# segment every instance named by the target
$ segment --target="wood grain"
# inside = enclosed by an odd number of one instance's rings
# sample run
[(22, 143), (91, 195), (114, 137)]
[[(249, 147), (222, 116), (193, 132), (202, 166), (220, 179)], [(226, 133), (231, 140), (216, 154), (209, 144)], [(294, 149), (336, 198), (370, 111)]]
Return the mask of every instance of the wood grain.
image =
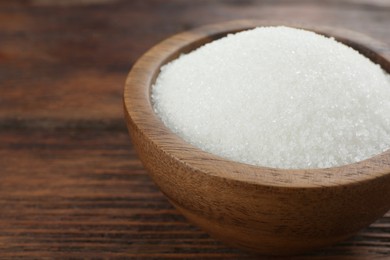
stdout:
[[(187, 143), (167, 128), (154, 112), (151, 103), (150, 91), (162, 66), (182, 54), (196, 49), (201, 45), (235, 32), (246, 30), (260, 26), (279, 25), (281, 23), (252, 20), (237, 20), (203, 27), (175, 35), (155, 46), (141, 57), (133, 67), (126, 81), (124, 100), (126, 120), (133, 144), (141, 160), (153, 179), (174, 206), (190, 220), (213, 236), (233, 246), (267, 255), (295, 255), (336, 243), (348, 237), (375, 220), (390, 209), (390, 150), (361, 162), (338, 167), (321, 169), (287, 170), (263, 167), (256, 167), (231, 161), (205, 152)], [(283, 23), (282, 25), (311, 30), (325, 35), (349, 45), (379, 64), (384, 69), (390, 72), (390, 60), (389, 47), (361, 34), (331, 27), (312, 27)]]
[[(102, 257), (125, 257), (133, 259), (200, 259), (255, 259), (257, 258), (227, 247), (216, 241), (186, 221), (183, 216), (174, 209), (151, 181), (135, 154), (129, 143), (127, 131), (109, 131), (102, 130), (74, 131), (63, 130), (33, 133), (19, 130), (2, 132), (0, 136), (0, 165), (2, 169), (0, 177), (0, 258), (77, 257), (81, 258)], [(389, 256), (390, 250), (390, 214), (388, 214), (351, 239), (335, 246), (297, 259), (360, 259)]]
[(364, 33), (383, 42), (390, 42), (390, 33), (388, 29), (390, 22), (390, 8), (387, 0), (349, 0), (337, 1), (333, 0), (311, 1), (304, 0), (294, 1), (254, 1), (221, 0), (213, 1), (201, 0), (191, 3), (179, 0), (117, 1), (101, 1), (93, 5), (93, 1), (70, 1), (70, 5), (62, 5), (57, 1), (38, 1), (16, 0), (14, 1), (0, 1), (0, 75), (2, 99), (0, 105), (0, 118), (7, 121), (17, 118), (24, 124), (34, 124), (35, 119), (44, 120), (57, 126), (58, 122), (83, 121), (85, 118), (110, 122), (122, 120), (122, 111), (120, 106), (124, 79), (131, 66), (140, 55), (156, 43), (175, 33), (201, 25), (236, 19), (267, 19), (325, 25), (350, 29)]
[[(347, 28), (364, 33), (384, 42), (390, 42), (390, 6), (387, 0), (262, 1), (217, 0), (213, 1), (149, 0), (145, 1), (53, 0), (14, 0), (0, 2), (0, 259), (85, 258), (154, 259), (259, 259), (223, 245), (190, 224), (167, 201), (151, 181), (135, 155), (123, 123), (122, 102), (123, 86), (127, 73), (136, 59), (154, 44), (175, 33), (205, 24), (243, 18), (266, 19), (303, 22)], [(349, 240), (327, 249), (292, 259), (388, 259), (390, 255), (390, 213)]]

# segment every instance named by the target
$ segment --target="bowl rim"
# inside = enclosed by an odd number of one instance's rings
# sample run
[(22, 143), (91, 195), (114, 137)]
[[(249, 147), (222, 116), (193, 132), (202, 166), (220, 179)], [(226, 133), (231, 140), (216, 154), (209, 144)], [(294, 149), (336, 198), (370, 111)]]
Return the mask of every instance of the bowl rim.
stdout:
[(286, 169), (256, 166), (229, 160), (202, 150), (188, 143), (171, 131), (154, 112), (150, 97), (151, 87), (160, 71), (161, 66), (177, 57), (182, 53), (186, 53), (193, 50), (206, 43), (229, 34), (261, 26), (285, 26), (313, 31), (326, 36), (334, 38), (355, 49), (381, 66), (385, 71), (390, 72), (390, 47), (366, 35), (345, 29), (316, 25), (310, 25), (280, 21), (248, 20), (237, 20), (199, 27), (191, 30), (176, 34), (157, 44), (140, 57), (131, 70), (126, 80), (124, 92), (124, 107), (126, 120), (147, 138), (157, 148), (176, 161), (190, 168), (195, 172), (234, 181), (258, 185), (289, 188), (320, 188), (350, 185), (357, 185), (361, 183), (384, 178), (390, 174), (390, 150), (362, 161), (346, 165), (328, 168), (292, 169)]

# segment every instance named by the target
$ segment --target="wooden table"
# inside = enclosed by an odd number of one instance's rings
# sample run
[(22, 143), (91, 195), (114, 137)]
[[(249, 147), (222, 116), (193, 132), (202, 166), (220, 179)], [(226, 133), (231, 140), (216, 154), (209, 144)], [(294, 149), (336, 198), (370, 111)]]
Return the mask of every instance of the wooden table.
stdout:
[[(0, 258), (101, 258), (162, 259), (167, 258), (210, 259), (257, 259), (255, 257), (225, 246), (187, 222), (167, 201), (152, 182), (134, 153), (124, 123), (122, 109), (122, 95), (125, 78), (136, 58), (153, 45), (171, 34), (205, 24), (235, 19), (250, 18), (305, 22), (341, 27), (356, 30), (390, 44), (390, 1), (385, 0), (261, 1), (216, 0), (212, 1), (156, 0), (117, 1), (113, 0), (0, 0)], [(390, 212), (375, 223), (349, 240), (329, 248), (303, 256), (296, 259), (390, 259)]]

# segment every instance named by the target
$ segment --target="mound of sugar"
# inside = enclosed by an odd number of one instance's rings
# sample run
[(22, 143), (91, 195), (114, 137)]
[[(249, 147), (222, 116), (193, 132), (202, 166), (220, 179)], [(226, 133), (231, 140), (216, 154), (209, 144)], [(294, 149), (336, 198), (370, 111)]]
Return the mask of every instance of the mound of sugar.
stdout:
[(236, 161), (254, 165), (281, 168), (323, 168), (343, 165), (367, 159), (390, 148), (390, 77), (378, 66), (356, 51), (334, 40), (308, 31), (284, 27), (263, 27), (230, 35), (210, 43), (163, 66), (152, 90), (152, 101), (156, 112), (168, 128), (190, 143), (208, 152)]

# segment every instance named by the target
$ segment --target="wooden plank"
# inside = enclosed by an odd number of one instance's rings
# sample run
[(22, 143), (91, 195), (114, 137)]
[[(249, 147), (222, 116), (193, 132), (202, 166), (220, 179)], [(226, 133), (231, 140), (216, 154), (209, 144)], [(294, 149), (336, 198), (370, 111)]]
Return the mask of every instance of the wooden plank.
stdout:
[(126, 1), (78, 0), (64, 1), (34, 0), (32, 1), (2, 1), (0, 5), (0, 125), (21, 127), (30, 126), (58, 127), (93, 122), (118, 125), (122, 120), (122, 95), (125, 78), (132, 64), (146, 50), (161, 40), (175, 33), (201, 25), (235, 19), (268, 19), (335, 26), (359, 31), (386, 42), (390, 42), (390, 32), (387, 27), (390, 22), (390, 7), (385, 0), (370, 1), (366, 0), (322, 1), (240, 1), (234, 0), (200, 1), (192, 2), (177, 0)]
[[(202, 231), (185, 220), (167, 201), (152, 182), (138, 160), (130, 144), (127, 132), (120, 130), (115, 131), (66, 129), (55, 131), (44, 131), (4, 130), (0, 132), (0, 210), (0, 256), (8, 258), (77, 257), (83, 258), (98, 257), (124, 257), (142, 259), (166, 259), (177, 258), (200, 259), (256, 259), (256, 257), (228, 247), (214, 240)], [(390, 256), (390, 211), (389, 213), (351, 239), (327, 249), (304, 256), (298, 259), (363, 259)]]
[[(122, 91), (126, 75), (136, 58), (153, 45), (171, 34), (205, 24), (243, 18), (268, 19), (320, 24), (353, 29), (390, 43), (390, 6), (387, 0), (248, 1), (230, 0), (200, 1), (162, 0), (136, 1), (114, 0), (21, 0), (17, 1), (0, 1), (0, 239), (0, 258), (71, 258), (111, 257), (138, 259), (254, 259), (258, 258), (222, 245), (186, 221), (167, 201), (152, 182), (135, 156), (124, 128), (122, 109)], [(390, 212), (353, 238), (332, 247), (296, 259), (388, 259), (390, 255)]]

